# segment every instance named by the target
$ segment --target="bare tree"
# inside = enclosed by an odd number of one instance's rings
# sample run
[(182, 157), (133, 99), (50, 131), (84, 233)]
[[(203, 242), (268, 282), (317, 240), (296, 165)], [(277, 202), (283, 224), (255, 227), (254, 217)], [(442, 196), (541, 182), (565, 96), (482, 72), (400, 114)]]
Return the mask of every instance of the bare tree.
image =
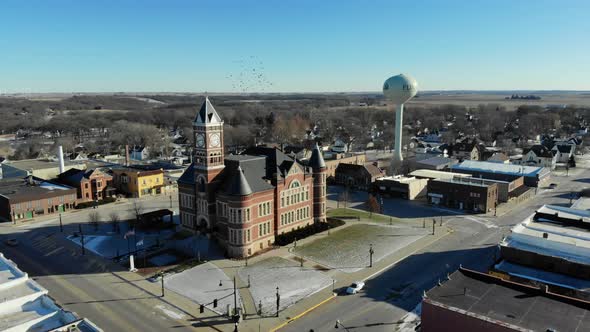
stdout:
[(119, 223), (120, 219), (119, 215), (114, 211), (109, 214), (109, 218), (111, 223), (113, 227), (113, 231), (119, 233), (120, 233)]
[(380, 205), (375, 196), (371, 194), (370, 193), (367, 201), (367, 205), (369, 213), (369, 218), (373, 217), (372, 216), (372, 213), (381, 211), (380, 210)]
[(92, 211), (94, 212), (89, 213), (89, 216), (90, 224), (94, 226), (95, 230), (98, 230), (100, 220), (100, 216), (98, 212)]
[(134, 221), (137, 223), (139, 223), (141, 215), (143, 212), (143, 207), (141, 203), (136, 200), (135, 200), (133, 204), (133, 209), (135, 216), (136, 220)]
[(342, 202), (344, 204), (344, 208), (346, 208), (348, 203), (350, 199), (350, 191), (348, 185), (346, 185), (344, 191), (339, 194), (338, 198), (338, 202)]

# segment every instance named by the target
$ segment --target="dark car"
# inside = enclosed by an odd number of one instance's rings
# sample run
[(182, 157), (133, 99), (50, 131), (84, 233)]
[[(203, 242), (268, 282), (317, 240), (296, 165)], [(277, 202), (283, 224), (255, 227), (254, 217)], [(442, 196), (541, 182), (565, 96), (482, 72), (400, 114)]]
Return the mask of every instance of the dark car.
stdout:
[(13, 247), (18, 245), (18, 240), (14, 238), (10, 238), (10, 239), (5, 240), (5, 244), (9, 246), (12, 246)]

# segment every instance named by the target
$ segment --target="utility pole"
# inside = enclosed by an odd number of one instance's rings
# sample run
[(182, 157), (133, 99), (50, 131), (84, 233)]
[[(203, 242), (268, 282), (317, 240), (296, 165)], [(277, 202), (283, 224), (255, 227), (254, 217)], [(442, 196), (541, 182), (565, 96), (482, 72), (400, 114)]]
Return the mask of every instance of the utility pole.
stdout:
[(172, 192), (170, 195), (170, 208), (174, 207), (173, 206), (172, 199)]
[(162, 293), (161, 297), (164, 297), (165, 293), (164, 282), (164, 273), (161, 273), (161, 295)]
[(59, 216), (60, 232), (63, 233), (63, 229), (62, 218), (62, 216), (60, 212)]
[(370, 246), (369, 252), (370, 258), (370, 263), (369, 267), (372, 267), (373, 265), (373, 257), (374, 251), (371, 243)]
[(433, 219), (432, 231), (432, 235), (436, 234), (435, 233), (435, 230), (436, 220)]
[(279, 317), (280, 298), (279, 289), (278, 285), (276, 288), (276, 304), (277, 308), (276, 313), (276, 317)]

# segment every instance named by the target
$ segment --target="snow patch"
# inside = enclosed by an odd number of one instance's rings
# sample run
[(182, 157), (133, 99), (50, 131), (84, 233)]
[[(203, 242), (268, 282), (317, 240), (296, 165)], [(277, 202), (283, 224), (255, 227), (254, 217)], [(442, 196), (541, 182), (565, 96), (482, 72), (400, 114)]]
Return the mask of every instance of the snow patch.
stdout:
[(185, 315), (182, 313), (180, 313), (170, 309), (163, 305), (159, 305), (155, 307), (155, 308), (159, 309), (170, 318), (179, 320), (185, 318)]

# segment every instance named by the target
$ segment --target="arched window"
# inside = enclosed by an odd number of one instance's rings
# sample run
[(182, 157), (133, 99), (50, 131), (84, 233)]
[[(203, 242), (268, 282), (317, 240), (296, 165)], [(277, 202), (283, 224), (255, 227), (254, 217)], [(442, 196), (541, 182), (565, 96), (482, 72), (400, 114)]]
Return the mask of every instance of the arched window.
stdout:
[(205, 192), (205, 182), (204, 178), (200, 177), (198, 179), (198, 191), (201, 192)]
[(290, 185), (289, 189), (290, 188), (295, 188), (300, 187), (300, 182), (298, 180), (294, 180)]

